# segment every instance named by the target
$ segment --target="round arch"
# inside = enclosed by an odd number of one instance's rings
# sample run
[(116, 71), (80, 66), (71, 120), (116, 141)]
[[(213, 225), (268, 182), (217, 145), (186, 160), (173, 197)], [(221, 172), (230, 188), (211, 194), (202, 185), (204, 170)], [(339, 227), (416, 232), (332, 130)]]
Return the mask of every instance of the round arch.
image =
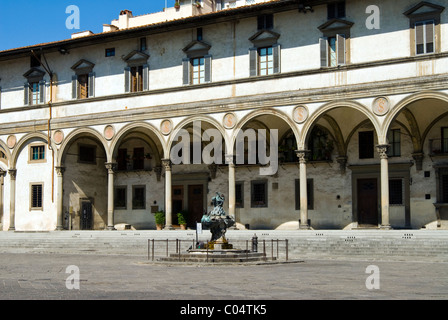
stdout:
[(10, 151), (6, 144), (1, 139), (0, 141), (0, 146), (1, 152), (2, 150), (5, 155), (6, 159), (6, 165), (8, 169), (9, 165), (11, 157), (12, 156)]
[(221, 124), (213, 118), (200, 115), (202, 116), (192, 116), (187, 118), (182, 121), (176, 126), (171, 134), (167, 143), (167, 147), (165, 151), (165, 157), (166, 159), (170, 158), (170, 152), (173, 145), (174, 140), (181, 129), (187, 125), (196, 121), (203, 121), (215, 127), (221, 134), (224, 140), (225, 145), (227, 151), (229, 146), (229, 142), (225, 130)]
[(306, 122), (302, 130), (302, 134), (298, 144), (298, 149), (305, 149), (307, 138), (311, 132), (312, 128), (323, 115), (327, 112), (333, 109), (338, 108), (346, 107), (354, 109), (360, 112), (366, 116), (370, 121), (373, 125), (377, 134), (379, 143), (384, 143), (384, 140), (381, 135), (382, 133), (381, 128), (373, 113), (369, 111), (369, 109), (361, 103), (353, 101), (339, 101), (328, 103), (322, 106), (312, 114)]
[(400, 112), (412, 103), (420, 100), (427, 99), (435, 99), (443, 101), (448, 103), (448, 94), (440, 92), (428, 91), (426, 92), (422, 92), (408, 96), (396, 104), (386, 117), (382, 127), (382, 135), (386, 136), (389, 129), (394, 120), (396, 119)]
[(65, 152), (66, 152), (74, 141), (79, 138), (83, 136), (89, 136), (94, 138), (98, 140), (103, 147), (107, 158), (107, 162), (110, 162), (111, 157), (109, 147), (108, 149), (107, 143), (105, 139), (99, 132), (94, 129), (90, 128), (81, 128), (73, 131), (65, 138), (59, 150), (57, 160), (57, 166), (62, 166)]
[[(153, 148), (158, 151), (158, 157), (157, 161), (161, 160), (162, 156), (166, 154), (166, 144), (159, 130), (158, 130), (152, 125), (148, 123), (144, 122), (137, 122), (126, 125), (122, 128), (116, 135), (113, 140), (110, 147), (110, 153), (111, 159), (109, 159), (111, 162), (116, 149), (127, 135), (132, 133), (138, 129), (144, 129), (149, 131), (149, 134), (142, 132), (142, 134), (147, 136), (150, 140), (149, 145)], [(160, 143), (162, 150), (157, 147), (157, 142)], [(154, 141), (154, 137), (156, 137), (158, 141)]]
[[(43, 133), (39, 132), (33, 132), (35, 133), (30, 133), (21, 138), (15, 147), (11, 155), (9, 163), (11, 169), (16, 167), (18, 157), (23, 147), (29, 140), (34, 139), (38, 139), (42, 140), (48, 145), (49, 140), (47, 135)], [(50, 145), (53, 149), (54, 151), (55, 147), (54, 143), (50, 143)]]
[(231, 145), (229, 150), (233, 150), (237, 137), (239, 131), (249, 122), (259, 116), (266, 115), (270, 115), (275, 116), (285, 121), (290, 127), (294, 135), (297, 142), (298, 142), (300, 137), (300, 133), (297, 127), (291, 118), (283, 112), (281, 111), (270, 108), (263, 108), (265, 109), (258, 110), (251, 112), (243, 117), (239, 122), (233, 131), (231, 139)]

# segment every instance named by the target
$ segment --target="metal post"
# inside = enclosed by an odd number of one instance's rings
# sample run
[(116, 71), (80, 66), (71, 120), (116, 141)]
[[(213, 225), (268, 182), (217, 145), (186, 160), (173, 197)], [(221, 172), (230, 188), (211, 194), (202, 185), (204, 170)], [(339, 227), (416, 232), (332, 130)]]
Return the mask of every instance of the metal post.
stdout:
[(154, 261), (154, 249), (155, 245), (154, 247), (155, 240), (153, 239), (152, 239), (152, 261)]
[(208, 253), (209, 245), (209, 241), (207, 241), (206, 250), (206, 261), (208, 264)]
[(166, 257), (168, 257), (168, 253), (169, 239), (167, 239), (166, 242)]
[(150, 241), (152, 240), (148, 239), (148, 250), (147, 248), (148, 252), (147, 250), (148, 258), (148, 262), (150, 259)]
[(263, 253), (266, 261), (266, 250), (265, 241), (263, 238)]
[(271, 239), (271, 258), (273, 261), (273, 253), (274, 249), (273, 251), (274, 245), (274, 241), (275, 240)]
[(288, 261), (288, 239), (285, 240), (286, 244), (286, 261)]

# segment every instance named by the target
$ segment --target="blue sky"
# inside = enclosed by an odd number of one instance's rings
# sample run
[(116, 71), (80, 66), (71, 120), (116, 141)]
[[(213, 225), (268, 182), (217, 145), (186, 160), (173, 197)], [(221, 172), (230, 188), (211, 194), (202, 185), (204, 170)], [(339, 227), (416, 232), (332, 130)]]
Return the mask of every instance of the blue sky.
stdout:
[[(174, 0), (79, 0), (45, 0), (41, 1), (23, 0), (0, 0), (0, 11), (2, 14), (0, 20), (0, 51), (37, 44), (61, 40), (69, 39), (72, 33), (86, 30), (90, 30), (95, 33), (102, 32), (102, 25), (110, 23), (112, 19), (117, 19), (121, 10), (128, 9), (132, 11), (134, 15), (140, 15), (155, 12), (162, 11), (167, 1), (168, 7), (174, 6)], [(76, 5), (80, 10), (80, 30), (70, 30), (66, 28), (66, 21), (70, 14), (66, 14), (66, 8), (71, 5)]]

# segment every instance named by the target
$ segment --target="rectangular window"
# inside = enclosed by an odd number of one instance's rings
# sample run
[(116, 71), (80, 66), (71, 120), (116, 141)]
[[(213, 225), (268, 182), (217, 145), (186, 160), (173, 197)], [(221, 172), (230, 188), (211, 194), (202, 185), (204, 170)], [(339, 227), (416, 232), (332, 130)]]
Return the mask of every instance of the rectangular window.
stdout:
[(191, 83), (193, 84), (197, 84), (204, 83), (205, 81), (205, 60), (202, 56), (201, 58), (197, 58), (191, 59), (191, 78), (192, 76)]
[(79, 158), (78, 158), (80, 163), (96, 164), (96, 146), (79, 145)]
[(203, 29), (201, 28), (197, 28), (197, 41), (202, 41), (203, 39)]
[(342, 2), (337, 2), (328, 4), (327, 7), (327, 14), (328, 20), (334, 19), (338, 18), (337, 19), (345, 18), (346, 16), (346, 6), (345, 1), (340, 1)]
[(335, 67), (338, 65), (337, 56), (337, 44), (336, 37), (330, 37), (328, 38), (329, 54), (328, 60), (329, 62), (329, 66), (331, 67)]
[(117, 209), (126, 209), (127, 207), (127, 187), (125, 186), (117, 186), (119, 187), (115, 187), (114, 203), (114, 207)]
[(366, 132), (359, 132), (359, 159), (367, 159), (374, 158), (374, 132), (372, 131), (368, 131)]
[(244, 208), (244, 182), (237, 182), (235, 186), (235, 207), (238, 208)]
[(105, 57), (111, 57), (115, 56), (115, 48), (109, 48), (105, 49)]
[(390, 180), (389, 181), (389, 204), (392, 205), (403, 205), (403, 180), (401, 179), (392, 179)]
[(328, 37), (324, 37), (320, 39), (321, 61), (321, 67), (336, 67), (340, 65), (344, 65), (347, 63), (346, 42), (347, 40), (345, 34), (337, 34), (334, 36)]
[(441, 199), (438, 201), (444, 203), (448, 203), (448, 174), (442, 174), (440, 177), (440, 183), (441, 191), (440, 190)]
[(122, 171), (127, 170), (127, 149), (120, 149), (118, 150), (117, 163), (117, 170)]
[(145, 209), (146, 205), (145, 194), (145, 186), (133, 186), (133, 190), (132, 207), (135, 210)]
[(415, 23), (415, 28), (416, 36), (415, 34), (416, 44), (416, 55), (423, 54), (435, 53), (435, 39), (434, 35), (435, 33), (435, 29), (434, 20), (419, 22)]
[[(314, 210), (314, 192), (313, 187), (314, 189), (314, 183), (313, 179), (307, 179), (307, 199), (308, 209), (310, 210)], [(296, 178), (295, 183), (295, 206), (296, 210), (300, 210), (300, 180)]]
[(251, 186), (251, 207), (255, 208), (260, 207), (268, 207), (268, 198), (267, 181), (252, 181)]
[(144, 51), (147, 50), (147, 41), (145, 37), (144, 38), (140, 38), (140, 51)]
[(441, 130), (441, 153), (448, 153), (448, 127), (442, 127)]
[(30, 149), (31, 150), (30, 159), (32, 161), (45, 160), (45, 147), (44, 145), (40, 145), (38, 146), (31, 146)]
[(390, 145), (388, 152), (388, 156), (391, 157), (400, 157), (401, 155), (401, 133), (400, 129), (394, 129), (389, 131), (388, 136), (389, 145)]
[(29, 92), (30, 98), (29, 96), (30, 105), (36, 105), (40, 103), (40, 89), (39, 82), (33, 82), (29, 83)]
[(267, 15), (262, 15), (258, 16), (257, 21), (257, 26), (258, 30), (268, 30), (273, 29), (274, 26), (273, 25), (274, 23), (273, 14), (265, 14)]
[(144, 168), (144, 148), (134, 148), (133, 161), (133, 170), (143, 170)]
[(131, 92), (138, 92), (143, 91), (143, 66), (140, 66), (136, 67), (131, 67)]
[(88, 74), (84, 74), (82, 75), (78, 75), (78, 95), (79, 99), (84, 99), (89, 97), (89, 76)]
[(34, 210), (38, 210), (43, 208), (43, 184), (32, 184), (31, 187), (31, 209)]
[(267, 47), (265, 48), (260, 48), (258, 49), (259, 59), (259, 75), (269, 75), (274, 73), (274, 65), (273, 52), (273, 48), (271, 47)]

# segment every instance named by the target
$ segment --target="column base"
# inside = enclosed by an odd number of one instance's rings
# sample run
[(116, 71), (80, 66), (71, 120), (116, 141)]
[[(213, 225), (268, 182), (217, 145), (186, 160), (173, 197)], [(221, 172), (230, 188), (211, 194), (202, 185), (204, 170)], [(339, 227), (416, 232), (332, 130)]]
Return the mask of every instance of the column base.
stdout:
[(62, 231), (65, 229), (61, 226), (57, 226), (55, 230), (56, 231)]
[(305, 225), (299, 225), (299, 230), (310, 230), (311, 229), (309, 225), (307, 224)]
[(7, 230), (10, 231), (15, 231), (15, 227), (11, 227)]
[(167, 225), (162, 229), (165, 230), (174, 230), (174, 229), (172, 225)]
[(392, 230), (393, 228), (392, 229), (391, 225), (381, 225), (380, 228), (380, 230)]
[(107, 229), (109, 231), (116, 231), (115, 227), (113, 226), (108, 226)]

